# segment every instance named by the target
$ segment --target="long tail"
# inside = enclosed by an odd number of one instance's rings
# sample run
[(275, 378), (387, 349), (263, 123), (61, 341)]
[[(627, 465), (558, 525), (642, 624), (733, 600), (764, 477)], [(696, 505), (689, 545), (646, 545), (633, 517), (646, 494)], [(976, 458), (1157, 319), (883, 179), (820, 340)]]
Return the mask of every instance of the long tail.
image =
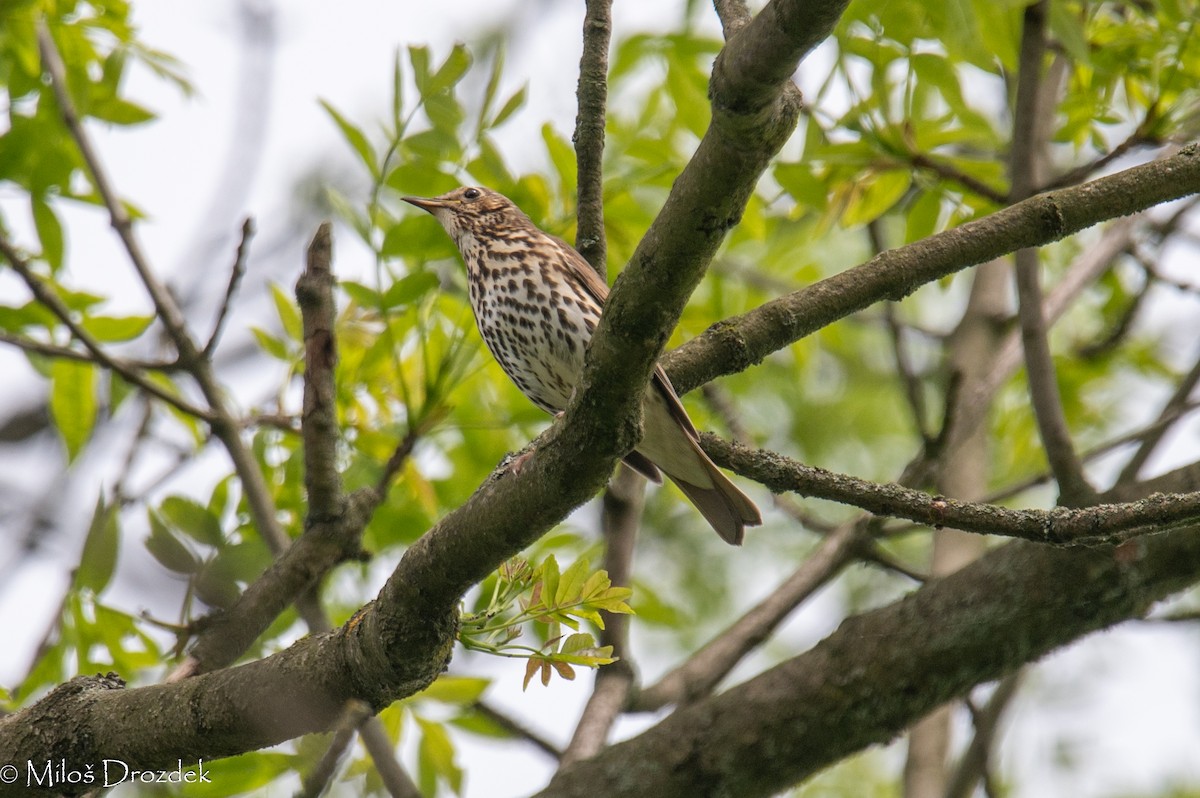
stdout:
[[(665, 373), (658, 367), (644, 403), (644, 435), (634, 454), (633, 467), (652, 479), (656, 467), (678, 486), (723, 539), (734, 546), (743, 543), (745, 527), (762, 524), (758, 507), (728, 479), (700, 447), (699, 435), (674, 391)], [(648, 464), (648, 469), (638, 468)]]
[(705, 465), (713, 487), (699, 487), (673, 475), (667, 474), (701, 513), (722, 539), (733, 545), (742, 545), (745, 526), (756, 526), (762, 523), (758, 508), (697, 446), (697, 453)]

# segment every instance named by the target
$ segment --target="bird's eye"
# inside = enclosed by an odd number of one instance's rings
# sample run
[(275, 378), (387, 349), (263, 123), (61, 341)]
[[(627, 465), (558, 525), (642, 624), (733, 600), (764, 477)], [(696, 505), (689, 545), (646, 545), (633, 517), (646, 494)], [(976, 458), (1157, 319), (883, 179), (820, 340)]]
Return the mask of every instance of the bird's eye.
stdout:
[(478, 199), (481, 195), (481, 191), (476, 188), (468, 188), (463, 194), (464, 199), (469, 200), (473, 200)]

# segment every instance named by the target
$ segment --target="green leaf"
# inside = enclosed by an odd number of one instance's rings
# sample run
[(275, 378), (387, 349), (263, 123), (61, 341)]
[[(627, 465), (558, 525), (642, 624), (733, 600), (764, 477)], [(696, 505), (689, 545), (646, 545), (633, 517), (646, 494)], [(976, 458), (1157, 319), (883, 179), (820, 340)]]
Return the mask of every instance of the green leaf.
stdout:
[(258, 327), (251, 327), (250, 330), (263, 350), (276, 359), (291, 363), (294, 359), (293, 354), (283, 340)]
[(589, 577), (589, 564), (587, 559), (581, 557), (572, 564), (561, 576), (557, 590), (554, 594), (554, 606), (560, 607), (579, 600), (583, 588)]
[(278, 285), (273, 283), (271, 287), (272, 295), (280, 321), (287, 336), (298, 343), (303, 341), (303, 334), (302, 319), (299, 311), (291, 296)]
[(98, 413), (97, 389), (98, 379), (96, 367), (91, 363), (62, 359), (54, 361), (51, 367), (51, 384), (50, 407), (52, 418), (66, 447), (69, 461), (74, 461), (93, 430)]
[(142, 316), (114, 317), (108, 316), (88, 316), (83, 319), (81, 326), (101, 342), (117, 342), (135, 339), (145, 331), (156, 318), (152, 315)]
[(472, 59), (469, 52), (463, 44), (455, 44), (446, 59), (431, 78), (424, 93), (431, 95), (441, 92), (457, 84), (465, 74), (471, 65)]
[(361, 307), (375, 309), (379, 307), (382, 301), (380, 293), (371, 287), (359, 282), (348, 280), (342, 280), (339, 285), (351, 299)]
[(528, 84), (524, 84), (507, 99), (490, 123), (490, 127), (494, 128), (501, 125), (519, 109), (524, 105), (527, 95)]
[(156, 118), (156, 114), (149, 110), (137, 104), (119, 97), (113, 96), (93, 102), (88, 109), (88, 114), (97, 119), (118, 125), (133, 125), (147, 122)]
[(56, 273), (61, 267), (64, 255), (64, 238), (61, 223), (52, 207), (41, 198), (35, 195), (30, 195), (32, 214), (36, 231), (42, 246), (42, 256)]
[(377, 155), (363, 131), (351, 122), (328, 102), (322, 99), (318, 101), (334, 121), (344, 137), (358, 155), (361, 161), (366, 167), (373, 178), (378, 179), (378, 172)]
[(542, 126), (541, 133), (550, 159), (559, 177), (564, 194), (574, 194), (577, 180), (577, 167), (573, 148), (569, 142), (555, 131), (550, 124), (546, 123)]
[(223, 609), (232, 605), (239, 597), (240, 591), (235, 581), (224, 565), (229, 560), (221, 560), (213, 559), (204, 564), (197, 574), (193, 584), (197, 597), (202, 601), (210, 606)]
[(455, 676), (443, 674), (431, 685), (419, 694), (419, 699), (428, 699), (450, 704), (467, 705), (475, 703), (491, 683), (488, 679), (483, 678)]
[(460, 793), (462, 785), (462, 771), (455, 761), (455, 748), (443, 725), (414, 716), (420, 728), (421, 736), (418, 750), (420, 779), (423, 792), (428, 795), (432, 795), (436, 789), (436, 781), (440, 779), (446, 781), (455, 793)]
[(423, 45), (412, 45), (408, 47), (409, 58), (414, 74), (414, 81), (420, 94), (425, 96), (430, 78), (429, 64), (430, 60), (428, 47)]
[(437, 275), (431, 272), (415, 272), (396, 281), (384, 294), (382, 299), (383, 307), (388, 308), (404, 308), (422, 299), (431, 291), (437, 288), (439, 284)]
[(861, 181), (854, 192), (841, 220), (844, 227), (855, 227), (874, 220), (887, 211), (901, 199), (910, 187), (912, 179), (911, 171), (896, 169), (887, 171)]
[(559, 566), (554, 555), (550, 555), (543, 562), (540, 568), (540, 574), (542, 587), (541, 594), (541, 604), (545, 607), (551, 607), (557, 592), (560, 576)]
[(394, 51), (393, 64), (392, 87), (392, 111), (393, 123), (398, 133), (402, 124), (403, 106), (403, 72), (399, 48)]
[(160, 516), (153, 509), (147, 509), (151, 532), (145, 542), (146, 548), (155, 559), (167, 569), (180, 574), (193, 574), (200, 568), (201, 563), (188, 547), (174, 535)]
[(776, 180), (781, 186), (798, 204), (818, 211), (826, 209), (828, 202), (828, 193), (826, 184), (814, 174), (812, 165), (804, 163), (781, 163), (775, 167), (773, 173)]
[(941, 194), (932, 190), (921, 193), (909, 207), (906, 217), (906, 242), (912, 242), (924, 239), (935, 231), (941, 212)]
[(160, 511), (165, 520), (175, 529), (206, 545), (220, 547), (226, 542), (218, 519), (204, 506), (192, 499), (177, 495), (168, 497), (160, 504)]
[(110, 581), (116, 564), (120, 537), (119, 532), (119, 505), (107, 505), (102, 494), (97, 500), (89, 530), (81, 554), (79, 567), (75, 574), (74, 583), (77, 588), (90, 590), (96, 594), (101, 593)]

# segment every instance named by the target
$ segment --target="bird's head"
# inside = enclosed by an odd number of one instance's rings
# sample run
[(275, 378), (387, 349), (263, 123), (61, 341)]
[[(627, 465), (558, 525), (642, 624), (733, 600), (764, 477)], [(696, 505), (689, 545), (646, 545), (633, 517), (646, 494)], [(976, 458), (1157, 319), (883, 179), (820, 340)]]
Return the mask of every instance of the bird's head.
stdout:
[(459, 244), (467, 237), (482, 238), (481, 233), (492, 235), (497, 231), (532, 226), (532, 222), (518, 207), (502, 194), (484, 187), (462, 186), (438, 197), (426, 198), (409, 196), (403, 197), (404, 201), (430, 212), (442, 225), (448, 234)]

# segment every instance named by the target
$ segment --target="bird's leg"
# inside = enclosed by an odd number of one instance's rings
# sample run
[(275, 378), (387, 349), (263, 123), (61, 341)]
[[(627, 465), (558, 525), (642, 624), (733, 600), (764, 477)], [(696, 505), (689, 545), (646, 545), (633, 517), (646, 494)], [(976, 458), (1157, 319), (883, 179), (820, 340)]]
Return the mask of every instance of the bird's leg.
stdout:
[[(508, 464), (508, 471), (515, 476), (519, 474), (527, 461), (532, 455), (534, 450), (532, 448), (513, 457)], [(564, 410), (553, 413), (555, 421), (559, 420), (564, 414)]]

